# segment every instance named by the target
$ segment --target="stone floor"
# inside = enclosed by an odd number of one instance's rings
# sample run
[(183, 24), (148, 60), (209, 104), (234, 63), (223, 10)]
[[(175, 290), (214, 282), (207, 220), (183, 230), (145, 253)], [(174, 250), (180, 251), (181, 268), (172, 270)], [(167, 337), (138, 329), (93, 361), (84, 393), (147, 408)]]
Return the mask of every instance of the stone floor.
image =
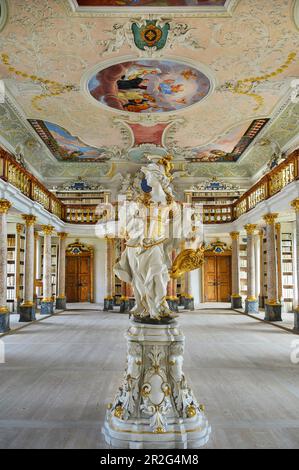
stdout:
[[(0, 448), (106, 448), (101, 432), (106, 406), (111, 400), (121, 379), (125, 365), (126, 344), (123, 335), (128, 325), (128, 316), (114, 313), (105, 313), (94, 307), (86, 305), (37, 322), (1, 338), (5, 345), (6, 362), (0, 365)], [(299, 364), (291, 363), (292, 342), (298, 340), (297, 336), (268, 324), (229, 310), (205, 309), (191, 313), (183, 313), (179, 321), (186, 336), (185, 372), (200, 403), (205, 403), (209, 420), (212, 426), (212, 434), (207, 448), (299, 448)]]

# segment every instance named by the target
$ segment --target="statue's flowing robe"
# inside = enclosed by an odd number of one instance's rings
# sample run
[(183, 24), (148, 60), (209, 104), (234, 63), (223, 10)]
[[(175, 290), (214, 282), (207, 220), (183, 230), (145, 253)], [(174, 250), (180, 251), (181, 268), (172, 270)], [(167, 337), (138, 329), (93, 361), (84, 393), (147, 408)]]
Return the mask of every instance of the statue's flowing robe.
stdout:
[(115, 274), (123, 281), (133, 284), (136, 303), (134, 314), (145, 314), (149, 315), (153, 318), (158, 316), (161, 311), (161, 305), (165, 302), (165, 298), (167, 289), (167, 284), (170, 278), (168, 273), (169, 263), (169, 259), (165, 252), (165, 248), (162, 242), (149, 248), (140, 247), (127, 246), (121, 257), (120, 261), (115, 265), (114, 270)]

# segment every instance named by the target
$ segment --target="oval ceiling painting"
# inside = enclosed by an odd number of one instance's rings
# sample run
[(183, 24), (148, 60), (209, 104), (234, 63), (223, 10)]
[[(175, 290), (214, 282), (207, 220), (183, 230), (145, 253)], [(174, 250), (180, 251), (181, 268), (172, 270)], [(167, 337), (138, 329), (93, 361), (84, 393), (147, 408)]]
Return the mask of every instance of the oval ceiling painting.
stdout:
[(140, 113), (165, 112), (175, 111), (192, 105), (203, 99), (210, 91), (211, 83), (207, 76), (193, 67), (183, 63), (171, 60), (155, 60), (149, 59), (124, 62), (110, 66), (96, 73), (88, 82), (88, 88), (91, 95), (99, 102), (111, 108), (123, 111)]

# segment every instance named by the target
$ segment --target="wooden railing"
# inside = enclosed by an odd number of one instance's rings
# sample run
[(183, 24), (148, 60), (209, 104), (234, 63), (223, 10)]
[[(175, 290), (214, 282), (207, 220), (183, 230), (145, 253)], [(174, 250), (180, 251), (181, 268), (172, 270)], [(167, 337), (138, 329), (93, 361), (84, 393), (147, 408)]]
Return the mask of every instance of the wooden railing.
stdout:
[[(230, 222), (237, 219), (254, 208), (261, 202), (268, 199), (278, 193), (286, 186), (292, 182), (299, 179), (299, 149), (296, 149), (288, 158), (266, 175), (259, 180), (253, 187), (242, 195), (235, 203), (226, 205), (207, 205), (203, 206), (203, 220), (204, 224), (221, 224)], [(95, 224), (99, 218), (96, 212), (97, 205), (65, 205), (52, 193), (46, 188), (32, 175), (19, 164), (15, 160), (10, 154), (0, 148), (0, 178), (8, 182), (17, 188), (26, 196), (39, 203), (49, 212), (55, 215), (63, 221), (75, 224)]]
[(65, 207), (63, 203), (43, 185), (30, 173), (26, 170), (18, 163), (15, 160), (9, 153), (0, 148), (0, 178), (16, 187), (26, 196), (32, 200), (37, 202), (43, 206), (47, 211), (55, 215), (64, 221), (65, 215)]

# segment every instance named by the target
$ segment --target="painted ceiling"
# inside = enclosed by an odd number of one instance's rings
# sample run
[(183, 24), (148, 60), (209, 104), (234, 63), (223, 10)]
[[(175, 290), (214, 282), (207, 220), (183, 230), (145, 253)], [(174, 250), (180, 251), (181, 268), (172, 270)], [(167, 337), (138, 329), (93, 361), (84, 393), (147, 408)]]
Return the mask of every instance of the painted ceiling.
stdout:
[[(0, 33), (0, 79), (4, 80), (8, 93), (32, 135), (37, 135), (39, 143), (44, 142), (44, 152), (38, 152), (44, 163), (38, 168), (47, 175), (49, 166), (58, 173), (71, 172), (71, 166), (80, 174), (88, 168), (107, 169), (109, 161), (120, 168), (128, 162), (139, 163), (150, 146), (160, 152), (172, 152), (177, 162), (185, 162), (185, 168), (194, 175), (250, 176), (266, 163), (269, 156), (267, 152), (256, 157), (255, 143), (262, 136), (271, 134), (271, 128), (276, 129), (276, 142), (280, 139), (276, 125), (277, 120), (292, 104), (290, 99), (292, 83), (299, 75), (299, 34), (294, 19), (294, 0), (288, 0), (232, 0), (225, 3), (231, 5), (229, 12), (213, 14), (213, 6), (224, 6), (224, 1), (175, 1), (147, 2), (147, 6), (161, 4), (161, 15), (137, 14), (142, 2), (126, 1), (120, 2), (78, 1), (79, 6), (111, 6), (120, 15), (74, 11), (73, 1), (65, 0), (10, 0), (5, 2), (8, 7), (8, 18)], [(187, 13), (191, 6), (211, 6), (210, 11), (201, 15)], [(165, 15), (166, 7), (171, 11), (172, 6), (181, 7), (181, 14)], [(298, 130), (290, 125), (283, 138), (291, 139)], [(131, 16), (121, 14), (122, 6), (130, 6)], [(32, 155), (32, 164), (37, 159)]]

